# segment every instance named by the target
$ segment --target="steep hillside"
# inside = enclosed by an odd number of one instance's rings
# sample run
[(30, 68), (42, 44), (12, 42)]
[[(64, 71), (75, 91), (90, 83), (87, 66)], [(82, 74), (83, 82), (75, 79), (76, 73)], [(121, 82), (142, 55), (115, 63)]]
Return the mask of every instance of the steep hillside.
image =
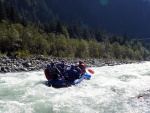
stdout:
[(46, 21), (55, 21), (59, 19), (61, 19), (67, 22), (71, 22), (76, 21), (82, 22), (92, 27), (96, 28), (100, 28), (105, 31), (109, 33), (116, 34), (124, 34), (125, 32), (129, 34), (129, 36), (134, 37), (149, 37), (150, 35), (149, 30), (150, 32), (150, 14), (149, 16), (150, 10), (150, 4), (149, 0), (5, 0), (6, 5), (7, 4), (11, 3), (16, 4), (16, 5), (21, 14), (22, 15), (31, 20), (34, 21), (40, 20), (42, 23)]
[(22, 16), (34, 22), (38, 20), (40, 20), (42, 22), (47, 21), (53, 18), (54, 17), (52, 11), (51, 13), (51, 9), (47, 7), (47, 3), (46, 5), (45, 0), (5, 0), (5, 4), (9, 5), (10, 4), (16, 5), (15, 6), (18, 10)]

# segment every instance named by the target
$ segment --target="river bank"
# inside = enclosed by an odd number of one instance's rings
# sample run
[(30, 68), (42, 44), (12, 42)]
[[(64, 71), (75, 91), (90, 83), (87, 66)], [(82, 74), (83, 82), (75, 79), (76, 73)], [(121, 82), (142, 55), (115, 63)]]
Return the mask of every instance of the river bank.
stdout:
[[(0, 57), (0, 73), (17, 72), (24, 72), (40, 70), (45, 68), (45, 65), (53, 61), (54, 62), (59, 63), (57, 62), (61, 62), (62, 58), (50, 57), (39, 56), (37, 57), (33, 57), (26, 59), (28, 58), (23, 58), (15, 56), (16, 57), (8, 56), (5, 55)], [(93, 67), (110, 66), (119, 65), (124, 64), (135, 63), (135, 61), (127, 60), (120, 61), (118, 60), (111, 60), (97, 59), (80, 59), (83, 60), (87, 66), (88, 67)], [(63, 58), (66, 63), (70, 65), (70, 64), (74, 64), (79, 62), (77, 61), (81, 60), (78, 58), (70, 59), (72, 58)]]

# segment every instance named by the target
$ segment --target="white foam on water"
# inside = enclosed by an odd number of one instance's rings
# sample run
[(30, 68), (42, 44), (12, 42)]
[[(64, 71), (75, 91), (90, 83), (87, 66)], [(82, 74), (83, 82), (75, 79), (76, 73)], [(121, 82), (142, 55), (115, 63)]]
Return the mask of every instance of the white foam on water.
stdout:
[(43, 71), (33, 72), (10, 73), (4, 74), (0, 74), (0, 113), (150, 113), (150, 97), (149, 93), (144, 95), (146, 97), (138, 98), (136, 97), (146, 91), (150, 89), (149, 85), (150, 83), (150, 62), (145, 62), (143, 63), (131, 64), (112, 66), (98, 67), (90, 68), (95, 72), (92, 76), (91, 80), (83, 80), (81, 83), (71, 87), (65, 88), (57, 89), (50, 87), (48, 87), (44, 84), (46, 80)]

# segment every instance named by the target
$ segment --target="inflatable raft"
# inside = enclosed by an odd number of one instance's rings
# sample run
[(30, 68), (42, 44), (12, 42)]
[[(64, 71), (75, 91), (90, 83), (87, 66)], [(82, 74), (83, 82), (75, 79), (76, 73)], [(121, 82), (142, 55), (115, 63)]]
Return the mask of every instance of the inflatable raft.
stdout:
[(78, 84), (85, 79), (90, 79), (91, 77), (92, 76), (86, 73), (80, 78), (75, 80), (74, 82), (70, 82), (62, 78), (61, 78), (57, 80), (52, 80), (46, 81), (45, 85), (46, 84), (48, 87), (52, 87), (51, 86), (55, 88), (60, 88), (67, 87)]

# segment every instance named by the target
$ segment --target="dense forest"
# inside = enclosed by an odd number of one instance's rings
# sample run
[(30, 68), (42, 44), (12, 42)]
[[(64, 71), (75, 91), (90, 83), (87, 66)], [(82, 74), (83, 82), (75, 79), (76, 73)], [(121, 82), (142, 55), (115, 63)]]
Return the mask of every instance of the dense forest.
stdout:
[(149, 11), (150, 5), (150, 1), (148, 0), (4, 0), (5, 4), (14, 4), (16, 8), (17, 8), (20, 14), (27, 19), (33, 22), (37, 21), (37, 20), (42, 23), (46, 21), (48, 22), (51, 21), (63, 20), (63, 21), (72, 23), (74, 20), (77, 21), (82, 22), (82, 24), (85, 24), (93, 28), (99, 28), (108, 33), (120, 35), (124, 35), (122, 34), (127, 33), (132, 38), (146, 38), (150, 37), (150, 32), (149, 34), (150, 28), (150, 9)]
[[(147, 47), (140, 42), (136, 40), (131, 39), (126, 32), (123, 36), (106, 33), (99, 29), (94, 29), (83, 23), (78, 21), (74, 21), (69, 23), (58, 18), (56, 19), (57, 16), (52, 14), (53, 13), (48, 11), (45, 6), (45, 10), (47, 10), (47, 15), (51, 13), (51, 17), (50, 21), (43, 22), (39, 21), (41, 16), (35, 16), (38, 18), (34, 21), (33, 21), (26, 17), (21, 14), (18, 10), (17, 5), (11, 4), (1, 1), (0, 2), (0, 53), (3, 54), (12, 53), (16, 53), (20, 56), (28, 56), (33, 54), (40, 55), (51, 56), (76, 58), (74, 57), (85, 58), (94, 58), (117, 59), (124, 59), (141, 60), (146, 59), (149, 55), (149, 51)], [(29, 2), (31, 6), (32, 1), (28, 0), (24, 0)], [(46, 15), (46, 12), (41, 13)], [(28, 12), (23, 10), (22, 10), (22, 12)], [(36, 0), (39, 1), (41, 0)]]

